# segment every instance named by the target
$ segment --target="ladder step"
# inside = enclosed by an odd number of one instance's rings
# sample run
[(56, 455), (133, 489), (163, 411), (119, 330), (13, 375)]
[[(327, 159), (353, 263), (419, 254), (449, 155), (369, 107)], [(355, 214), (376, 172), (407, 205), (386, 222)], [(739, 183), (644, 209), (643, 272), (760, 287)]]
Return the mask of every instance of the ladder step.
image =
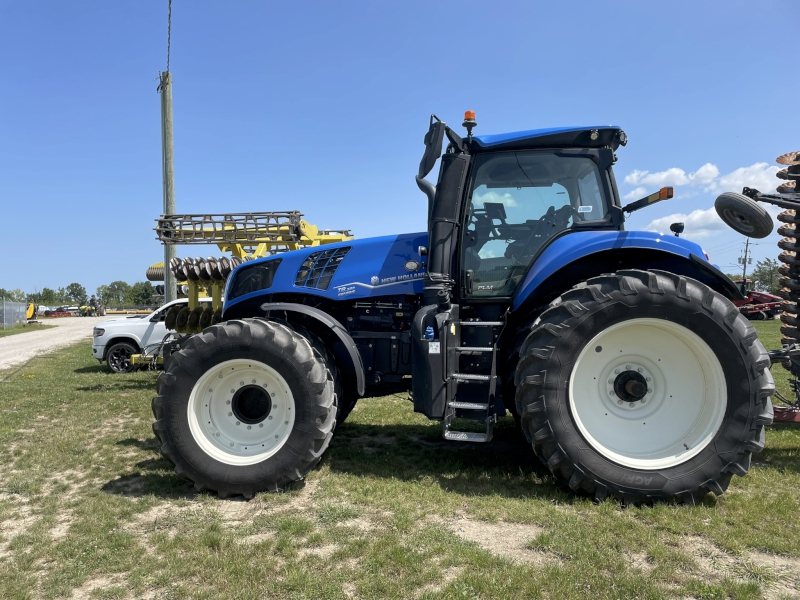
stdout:
[(490, 435), (482, 433), (470, 432), (447, 431), (443, 433), (446, 440), (456, 441), (479, 442), (486, 442), (490, 441), (491, 437)]
[(448, 403), (448, 406), (454, 408), (474, 410), (488, 410), (490, 404), (485, 404), (453, 401)]
[(456, 379), (468, 381), (491, 381), (491, 376), (487, 375), (471, 374), (453, 373), (452, 377)]
[(461, 352), (490, 352), (494, 351), (494, 347), (456, 347), (454, 351)]
[(503, 321), (459, 321), (459, 324), (463, 326), (501, 326), (505, 324)]

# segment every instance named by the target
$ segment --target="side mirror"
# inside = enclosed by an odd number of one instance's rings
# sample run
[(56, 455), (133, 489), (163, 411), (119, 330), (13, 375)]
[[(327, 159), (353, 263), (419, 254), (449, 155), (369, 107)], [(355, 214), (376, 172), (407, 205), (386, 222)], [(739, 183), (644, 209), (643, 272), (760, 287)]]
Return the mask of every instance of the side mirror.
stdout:
[(621, 209), (625, 212), (631, 213), (658, 202), (673, 198), (674, 194), (672, 186), (660, 188), (659, 191), (634, 202), (630, 203)]
[(422, 159), (420, 163), (418, 177), (421, 179), (428, 175), (433, 168), (437, 159), (441, 156), (445, 127), (445, 123), (441, 121), (434, 115), (432, 115), (429, 129), (424, 138), (425, 150)]

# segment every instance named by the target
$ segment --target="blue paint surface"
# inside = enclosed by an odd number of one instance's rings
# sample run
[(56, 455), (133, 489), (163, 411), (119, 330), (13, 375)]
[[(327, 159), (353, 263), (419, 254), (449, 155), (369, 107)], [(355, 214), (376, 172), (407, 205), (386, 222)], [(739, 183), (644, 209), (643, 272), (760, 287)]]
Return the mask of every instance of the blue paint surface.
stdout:
[[(280, 258), (282, 262), (278, 268), (271, 288), (243, 295), (225, 303), (224, 310), (243, 301), (260, 295), (280, 293), (304, 293), (336, 300), (345, 300), (376, 297), (390, 295), (421, 294), (423, 287), (424, 267), (416, 271), (410, 271), (405, 268), (406, 262), (413, 260), (419, 263), (425, 262), (418, 254), (418, 246), (427, 246), (427, 232), (421, 232), (355, 240), (283, 253), (276, 257), (269, 257), (241, 264), (228, 279), (226, 287), (226, 298), (229, 285), (238, 270), (252, 264)], [(350, 250), (341, 263), (333, 277), (327, 290), (322, 290), (294, 285), (297, 272), (305, 259), (312, 253), (349, 245)]]
[[(267, 294), (286, 293), (308, 294), (335, 300), (351, 300), (396, 295), (421, 294), (423, 289), (424, 267), (416, 271), (408, 271), (405, 267), (406, 261), (424, 262), (417, 253), (418, 246), (427, 246), (427, 232), (414, 233), (363, 239), (284, 253), (279, 256), (260, 259), (240, 265), (234, 273), (245, 266), (278, 258), (282, 260), (271, 288), (243, 295), (225, 303), (225, 310), (245, 300)], [(703, 252), (700, 246), (686, 239), (644, 231), (575, 231), (557, 239), (545, 249), (523, 279), (513, 300), (512, 308), (516, 309), (542, 282), (568, 264), (597, 252), (620, 248), (654, 249), (687, 259), (693, 254), (702, 258)], [(296, 275), (302, 263), (312, 252), (350, 245), (351, 249), (338, 268), (327, 291), (293, 285)], [(233, 279), (233, 274), (228, 280), (228, 286)]]
[(556, 134), (574, 132), (576, 133), (585, 131), (596, 130), (619, 130), (620, 127), (612, 125), (602, 125), (598, 126), (572, 127), (562, 127), (538, 129), (487, 135), (478, 135), (473, 137), (473, 140), (479, 144), (479, 146), (486, 148), (506, 143), (529, 139), (532, 140)]
[(655, 249), (688, 259), (692, 253), (702, 258), (704, 254), (700, 245), (685, 239), (646, 231), (577, 231), (561, 237), (552, 242), (537, 259), (519, 286), (512, 305), (512, 309), (518, 308), (527, 297), (546, 279), (568, 264), (594, 253), (611, 249), (628, 248)]

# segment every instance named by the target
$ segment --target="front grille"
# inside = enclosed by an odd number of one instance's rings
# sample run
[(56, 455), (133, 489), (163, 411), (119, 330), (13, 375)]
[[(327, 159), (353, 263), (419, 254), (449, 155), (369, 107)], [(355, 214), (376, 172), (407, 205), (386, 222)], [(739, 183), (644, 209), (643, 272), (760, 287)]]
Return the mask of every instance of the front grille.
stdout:
[(295, 286), (308, 287), (323, 290), (327, 290), (334, 274), (340, 263), (352, 247), (346, 246), (337, 248), (314, 252), (307, 257), (298, 270), (295, 282)]

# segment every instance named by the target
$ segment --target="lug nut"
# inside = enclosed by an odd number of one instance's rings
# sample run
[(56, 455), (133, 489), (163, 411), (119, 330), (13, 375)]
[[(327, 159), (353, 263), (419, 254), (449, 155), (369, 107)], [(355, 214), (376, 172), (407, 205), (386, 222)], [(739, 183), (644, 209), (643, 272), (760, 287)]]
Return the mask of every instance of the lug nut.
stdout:
[(252, 380), (252, 384), (256, 384), (256, 380)]
[(231, 393), (235, 393), (235, 389), (231, 389), (230, 391)]
[(235, 422), (236, 426), (239, 426), (240, 424), (240, 422), (238, 421)]
[(248, 424), (247, 429), (250, 430), (251, 428), (250, 424), (249, 426)]
[(620, 373), (620, 369), (615, 369), (615, 374), (619, 374)]
[(615, 394), (616, 396), (615, 391), (611, 390), (610, 392), (609, 390), (609, 394), (612, 396), (615, 396)]
[(652, 393), (652, 389), (650, 388), (648, 388), (647, 393)]
[(640, 366), (637, 370), (640, 374), (643, 370)]
[(227, 400), (226, 403), (226, 404), (230, 405), (231, 404), (231, 400)]
[(634, 403), (630, 403), (629, 405), (632, 409), (635, 405)]
[(646, 377), (646, 381), (649, 381), (647, 382), (651, 381), (651, 378), (650, 377)]
[(618, 400), (618, 405), (622, 405), (623, 404), (622, 400)]
[(229, 412), (228, 415), (229, 417), (232, 416), (232, 412)]
[(214, 435), (216, 435), (216, 437), (220, 437), (220, 433), (218, 432)]
[(263, 423), (260, 423), (259, 426), (261, 428), (263, 428)]
[(270, 420), (274, 419), (273, 418), (271, 415), (267, 418)]
[(631, 368), (631, 366), (629, 365), (627, 365), (625, 366), (626, 370), (630, 370)]
[(609, 379), (608, 382), (609, 384), (613, 384), (613, 379)]

